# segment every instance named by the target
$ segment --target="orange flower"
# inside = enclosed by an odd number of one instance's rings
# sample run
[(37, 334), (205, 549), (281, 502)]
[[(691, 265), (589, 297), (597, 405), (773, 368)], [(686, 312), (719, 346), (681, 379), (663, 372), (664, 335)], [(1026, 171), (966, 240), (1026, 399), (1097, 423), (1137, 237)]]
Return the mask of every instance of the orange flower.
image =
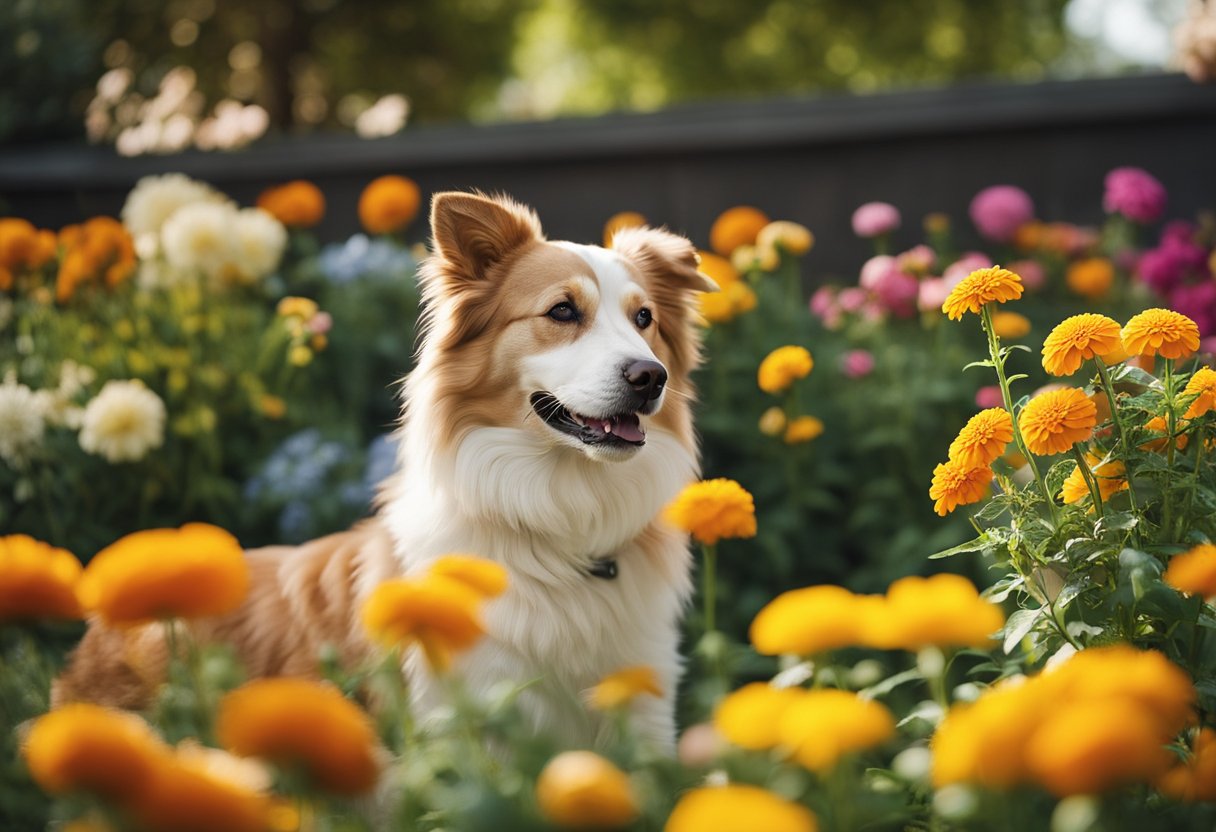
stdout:
[(992, 321), (995, 334), (1000, 338), (1016, 339), (1026, 336), (1031, 330), (1031, 323), (1029, 319), (1019, 313), (1013, 312), (1001, 311), (993, 314)]
[(1172, 556), (1163, 577), (1166, 583), (1185, 593), (1198, 595), (1204, 598), (1216, 596), (1216, 546), (1209, 544), (1200, 544), (1185, 552)]
[(256, 205), (274, 217), (286, 227), (307, 228), (317, 225), (324, 216), (326, 204), (324, 195), (316, 185), (306, 180), (295, 180), (285, 184), (267, 189), (258, 197)]
[(929, 494), (930, 498), (935, 500), (934, 511), (941, 516), (945, 516), (959, 506), (975, 503), (987, 496), (993, 475), (991, 468), (987, 466), (968, 466), (957, 460), (952, 459), (936, 466)]
[(1081, 389), (1065, 388), (1041, 394), (1030, 400), (1020, 414), (1019, 426), (1029, 452), (1040, 455), (1053, 455), (1069, 450), (1075, 443), (1086, 440), (1091, 436), (1097, 420), (1097, 409), (1095, 404)]
[(1009, 300), (1020, 298), (1024, 290), (1020, 277), (1009, 270), (994, 266), (974, 271), (954, 287), (943, 304), (942, 309), (951, 320), (961, 319), (966, 312), (979, 313), (983, 307), (992, 302), (1003, 303)]
[(1208, 367), (1203, 367), (1196, 371), (1189, 380), (1183, 394), (1196, 396), (1185, 414), (1186, 419), (1198, 418), (1216, 409), (1216, 371)]
[(463, 584), (484, 598), (489, 599), (504, 594), (508, 584), (508, 572), (499, 564), (485, 558), (469, 555), (449, 554), (438, 558), (428, 567), (428, 574), (448, 578)]
[(238, 755), (260, 758), (285, 767), (300, 766), (317, 787), (339, 794), (357, 794), (365, 792), (375, 784), (379, 773), (375, 752), (377, 745), (375, 730), (369, 717), (335, 687), (297, 678), (265, 678), (250, 682), (224, 696), (218, 708), (216, 731), (221, 744)]
[(749, 538), (755, 536), (757, 530), (753, 496), (734, 480), (719, 478), (692, 483), (685, 487), (664, 510), (664, 518), (672, 525), (688, 533), (699, 542), (711, 546), (723, 538)]
[(724, 290), (729, 286), (740, 281), (739, 273), (728, 259), (711, 252), (702, 250), (697, 252), (699, 257), (698, 270), (712, 279), (716, 282), (720, 290)]
[(638, 803), (627, 775), (606, 759), (590, 751), (567, 751), (551, 759), (540, 773), (536, 783), (536, 800), (542, 815), (549, 821), (564, 829), (617, 829), (631, 824), (639, 815)]
[(812, 441), (823, 433), (825, 428), (823, 422), (815, 416), (804, 415), (792, 420), (788, 425), (784, 433), (784, 442), (789, 445), (800, 444)]
[(590, 690), (588, 697), (590, 706), (598, 710), (605, 711), (615, 709), (627, 704), (642, 694), (662, 698), (663, 689), (653, 668), (642, 665), (623, 668), (606, 676)]
[(714, 222), (710, 231), (711, 249), (724, 256), (730, 256), (735, 249), (741, 246), (754, 244), (760, 231), (771, 221), (760, 209), (749, 206), (736, 206), (722, 213)]
[(1004, 627), (1005, 619), (1000, 607), (980, 597), (975, 585), (959, 575), (944, 573), (926, 578), (911, 576), (896, 580), (888, 589), (885, 605), (879, 614), (868, 616), (863, 629), (864, 643), (884, 649), (918, 650), (928, 645), (989, 648), (993, 643), (992, 634)]
[(758, 233), (755, 240), (755, 244), (758, 249), (778, 249), (795, 256), (800, 256), (808, 252), (814, 244), (814, 237), (810, 230), (800, 224), (789, 221), (774, 221), (764, 226)]
[(796, 380), (806, 377), (813, 370), (814, 362), (811, 354), (806, 348), (791, 345), (777, 348), (768, 354), (761, 363), (757, 373), (758, 385), (765, 393), (776, 394), (786, 391)]
[(1197, 324), (1186, 316), (1172, 310), (1153, 308), (1140, 313), (1131, 318), (1122, 330), (1122, 340), (1125, 348), (1130, 355), (1160, 355), (1167, 359), (1186, 358), (1198, 349), (1200, 337)]
[(12, 288), (15, 274), (21, 272), (40, 268), (53, 258), (57, 250), (57, 242), (53, 232), (37, 229), (28, 221), (18, 218), (0, 218), (0, 291), (6, 291)]
[(1058, 376), (1070, 375), (1078, 370), (1083, 361), (1098, 356), (1104, 358), (1121, 348), (1121, 331), (1118, 323), (1109, 317), (1093, 313), (1086, 313), (1067, 318), (1055, 327), (1044, 341), (1042, 352), (1042, 364), (1048, 373)]
[(60, 233), (60, 242), (65, 248), (57, 279), (56, 298), (61, 303), (70, 299), (81, 284), (88, 282), (100, 282), (112, 290), (134, 273), (136, 262), (134, 243), (122, 223), (110, 217), (96, 216), (81, 225), (65, 227)]
[(419, 187), (410, 179), (401, 176), (387, 175), (373, 180), (362, 192), (358, 205), (358, 213), (361, 222), (369, 234), (390, 234), (405, 228), (417, 215), (421, 202)]
[(58, 618), (79, 618), (82, 610), (76, 596), (76, 586), (82, 571), (79, 561), (68, 551), (50, 546), (25, 535), (0, 536), (0, 622), (7, 620), (43, 617)]
[[(1153, 433), (1161, 434), (1161, 438), (1151, 440), (1138, 446), (1140, 450), (1159, 452), (1167, 447), (1169, 440), (1167, 434), (1169, 430), (1168, 423), (1164, 416), (1156, 416), (1145, 423), (1144, 428)], [(1188, 424), (1184, 421), (1178, 421), (1175, 425), (1174, 445), (1179, 450), (1184, 450), (1189, 443), (1189, 437), (1183, 431)]]
[(949, 447), (948, 456), (968, 468), (986, 466), (1004, 454), (1006, 447), (1013, 439), (1013, 426), (1011, 417), (1005, 409), (1000, 407), (986, 409), (976, 414), (969, 420)]
[(752, 832), (757, 829), (772, 832), (817, 832), (818, 826), (816, 816), (807, 808), (759, 787), (739, 784), (697, 788), (683, 794), (670, 815), (663, 832)]
[(211, 832), (222, 829), (226, 832), (287, 832), (298, 828), (298, 816), (295, 810), (273, 800), (262, 792), (265, 786), (260, 777), (251, 777), (249, 768), (236, 766), (231, 758), (216, 749), (182, 746), (164, 763), (155, 767), (150, 777), (142, 782), (143, 789), (131, 802), (130, 811), (140, 828), (153, 829), (159, 832)]
[(1203, 727), (1195, 738), (1191, 755), (1188, 761), (1171, 769), (1157, 780), (1156, 786), (1164, 794), (1176, 800), (1191, 801), (1216, 801), (1216, 731), (1210, 728)]
[(808, 655), (864, 643), (863, 631), (874, 617), (883, 613), (885, 601), (881, 596), (857, 595), (839, 586), (819, 585), (788, 591), (779, 595), (762, 608), (751, 624), (749, 637), (757, 652), (763, 655), (795, 654)]
[[(1128, 482), (1125, 476), (1125, 465), (1115, 458), (1104, 463), (1102, 454), (1085, 451), (1085, 457), (1098, 486), (1100, 498), (1105, 501), (1120, 491), (1128, 489)], [(1070, 474), (1063, 484), (1061, 496), (1064, 504), (1075, 504), (1091, 496), (1089, 489), (1079, 465)]]
[(449, 667), (455, 654), (471, 648), (486, 633), (479, 609), (484, 596), (466, 583), (439, 575), (426, 575), (420, 578), (402, 578), (386, 581), (378, 585), (364, 604), (362, 614), (364, 627), (371, 636), (383, 644), (405, 646), (418, 643), (432, 669), (443, 671)]
[(1066, 274), (1066, 281), (1069, 288), (1075, 293), (1090, 300), (1099, 300), (1107, 296), (1114, 279), (1114, 267), (1109, 259), (1098, 257), (1092, 257), (1076, 261), (1069, 265)]
[(737, 689), (719, 701), (713, 716), (713, 725), (722, 737), (735, 745), (748, 750), (764, 750), (775, 747), (780, 743), (781, 737), (778, 728), (779, 721), (788, 708), (799, 700), (806, 692), (800, 688), (778, 688), (768, 683), (754, 682)]
[(618, 232), (627, 228), (637, 228), (646, 226), (647, 222), (646, 217), (640, 213), (633, 211), (624, 211), (613, 215), (606, 222), (603, 229), (603, 247), (611, 248), (613, 239)]
[(794, 759), (802, 765), (816, 772), (826, 772), (835, 766), (843, 756), (873, 747), (887, 740), (895, 732), (895, 721), (886, 706), (843, 690), (819, 689), (805, 692), (782, 713), (778, 722), (779, 745), (792, 750)]

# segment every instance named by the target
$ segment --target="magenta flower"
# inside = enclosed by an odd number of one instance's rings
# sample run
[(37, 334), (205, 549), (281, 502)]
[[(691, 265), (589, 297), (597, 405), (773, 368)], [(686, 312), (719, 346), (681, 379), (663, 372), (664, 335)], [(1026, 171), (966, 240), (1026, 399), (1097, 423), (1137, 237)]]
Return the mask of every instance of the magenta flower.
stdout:
[(897, 269), (893, 269), (885, 274), (874, 288), (875, 295), (882, 308), (899, 317), (910, 317), (915, 314), (919, 289), (919, 283), (916, 278)]
[(868, 299), (868, 292), (864, 289), (857, 287), (850, 287), (841, 290), (838, 296), (839, 307), (846, 312), (852, 313), (860, 311), (866, 304)]
[(852, 226), (854, 233), (863, 238), (874, 238), (888, 233), (900, 227), (901, 217), (897, 208), (890, 204), (882, 202), (871, 202), (862, 205), (855, 211), (852, 217)]
[(950, 284), (951, 288), (975, 270), (991, 267), (995, 265), (988, 256), (980, 252), (967, 252), (962, 254), (957, 261), (946, 267), (942, 275)]
[(1003, 406), (1003, 399), (1001, 388), (997, 385), (991, 385), (980, 388), (976, 393), (975, 398), (976, 405), (981, 409), (985, 409)]
[(940, 311), (942, 306), (953, 288), (953, 284), (949, 284), (943, 277), (927, 277), (920, 280), (917, 305), (922, 312)]
[(1122, 167), (1111, 170), (1105, 178), (1105, 191), (1103, 199), (1103, 208), (1108, 213), (1119, 213), (1128, 219), (1141, 224), (1155, 223), (1162, 215), (1166, 207), (1167, 193), (1160, 181), (1144, 170), (1136, 167)]
[(1170, 293), (1169, 298), (1170, 307), (1195, 321), (1203, 338), (1216, 334), (1216, 282), (1209, 280), (1198, 284), (1179, 286)]
[(1034, 205), (1029, 195), (1023, 189), (1010, 185), (998, 185), (986, 188), (978, 193), (970, 203), (969, 214), (973, 223), (982, 236), (995, 242), (1008, 242), (1012, 240), (1018, 228), (1034, 218)]
[(812, 295), (809, 302), (809, 307), (812, 314), (821, 319), (827, 318), (836, 308), (837, 287), (824, 285), (817, 289)]
[(1042, 265), (1034, 260), (1026, 259), (1013, 262), (1008, 265), (1008, 269), (1021, 277), (1023, 285), (1029, 290), (1035, 291), (1043, 287), (1046, 282), (1046, 274)]
[(847, 378), (854, 379), (862, 378), (868, 375), (873, 371), (875, 364), (875, 359), (869, 351), (862, 349), (852, 349), (843, 354), (841, 358), (841, 368), (843, 373)]
[(888, 273), (899, 270), (898, 263), (894, 257), (887, 255), (877, 255), (867, 260), (862, 266), (859, 279), (859, 284), (862, 288), (874, 291)]

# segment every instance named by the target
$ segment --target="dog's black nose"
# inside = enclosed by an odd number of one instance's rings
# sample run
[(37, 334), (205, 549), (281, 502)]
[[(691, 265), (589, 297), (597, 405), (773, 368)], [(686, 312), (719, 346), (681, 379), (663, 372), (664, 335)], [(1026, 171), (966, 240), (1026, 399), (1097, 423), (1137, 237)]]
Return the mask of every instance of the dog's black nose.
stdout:
[(667, 372), (663, 366), (657, 362), (649, 360), (636, 360), (625, 367), (623, 373), (627, 382), (635, 391), (643, 396), (645, 401), (650, 401), (659, 397), (662, 393), (667, 380)]

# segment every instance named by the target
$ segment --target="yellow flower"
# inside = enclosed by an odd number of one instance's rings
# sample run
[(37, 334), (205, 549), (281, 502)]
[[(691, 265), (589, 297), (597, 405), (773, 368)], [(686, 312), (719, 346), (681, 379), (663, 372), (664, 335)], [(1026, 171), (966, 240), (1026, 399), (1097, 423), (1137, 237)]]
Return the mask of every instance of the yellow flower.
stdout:
[(297, 367), (303, 367), (309, 365), (313, 359), (315, 353), (307, 346), (301, 344), (292, 347), (289, 351), (288, 356), (289, 363)]
[(813, 234), (805, 226), (789, 221), (774, 221), (764, 226), (757, 234), (755, 244), (758, 249), (775, 248), (796, 256), (800, 256), (808, 252), (814, 244)]
[(1101, 300), (1107, 295), (1114, 280), (1114, 267), (1108, 258), (1094, 257), (1076, 261), (1069, 265), (1066, 274), (1066, 283), (1073, 292), (1090, 300)]
[(289, 227), (306, 228), (317, 225), (323, 217), (326, 205), (324, 196), (316, 185), (305, 180), (296, 180), (283, 185), (266, 189), (258, 197), (256, 206), (267, 212), (285, 226)]
[(25, 535), (0, 536), (0, 621), (31, 618), (78, 618), (82, 614), (76, 594), (76, 586), (82, 571), (79, 561), (68, 551), (45, 544)]
[(1009, 270), (994, 266), (974, 271), (954, 287), (943, 304), (942, 309), (951, 320), (961, 319), (966, 312), (979, 313), (983, 307), (992, 302), (1003, 303), (1012, 299), (1020, 298), (1024, 289), (1019, 276)]
[(939, 516), (945, 516), (961, 505), (971, 504), (980, 501), (988, 495), (993, 473), (989, 466), (968, 466), (959, 461), (952, 459), (935, 467), (928, 496), (935, 501), (934, 510)]
[(1191, 419), (1200, 417), (1216, 409), (1216, 371), (1208, 367), (1204, 367), (1197, 370), (1188, 382), (1183, 395), (1196, 396), (1186, 412), (1184, 417)]
[(218, 615), (232, 611), (245, 599), (250, 583), (249, 568), (237, 538), (216, 526), (193, 522), (178, 529), (155, 529), (130, 534), (98, 553), (88, 565), (79, 584), (79, 596), (83, 605), (111, 625), (128, 626), (166, 618), (189, 618)]
[(590, 751), (567, 751), (551, 759), (541, 772), (536, 783), (536, 800), (542, 815), (550, 822), (562, 828), (575, 829), (616, 829), (632, 823), (639, 815), (638, 803), (627, 775), (606, 759)]
[(1216, 545), (1208, 544), (1200, 544), (1183, 553), (1175, 555), (1171, 558), (1163, 576), (1166, 583), (1185, 593), (1199, 595), (1205, 599), (1216, 595)]
[(780, 255), (776, 249), (771, 247), (761, 248), (750, 244), (738, 246), (730, 256), (730, 261), (734, 268), (741, 272), (750, 272), (757, 269), (767, 272), (775, 270), (780, 264)]
[(718, 286), (721, 291), (732, 285), (740, 282), (739, 273), (728, 259), (712, 252), (699, 249), (698, 254), (699, 259), (698, 270), (702, 273), (709, 276)]
[(801, 688), (777, 688), (764, 682), (756, 682), (747, 685), (729, 694), (718, 703), (713, 716), (713, 726), (722, 737), (735, 745), (748, 750), (765, 750), (777, 746), (781, 739), (778, 730), (779, 721), (787, 709), (806, 693)]
[(755, 292), (747, 283), (737, 282), (727, 286), (724, 291), (731, 304), (733, 312), (738, 315), (754, 310), (757, 305), (757, 298)]
[(612, 215), (606, 222), (603, 228), (603, 247), (611, 248), (613, 239), (618, 232), (627, 228), (638, 228), (646, 226), (647, 220), (645, 216), (635, 211), (623, 211)]
[(1074, 444), (1089, 439), (1097, 422), (1097, 409), (1095, 404), (1082, 390), (1074, 388), (1064, 388), (1043, 393), (1031, 399), (1020, 413), (1019, 425), (1028, 450), (1032, 453), (1046, 456), (1068, 451)]
[(949, 447), (948, 456), (966, 468), (986, 466), (1004, 454), (1007, 446), (1013, 439), (1013, 426), (1011, 417), (1005, 409), (999, 407), (986, 409), (973, 416), (962, 429)]
[(1026, 779), (1025, 744), (1040, 722), (1042, 713), (1047, 707), (1039, 694), (1041, 689), (1028, 683), (1020, 685), (1004, 681), (990, 689), (974, 702), (957, 704), (951, 707), (931, 739), (933, 767), (932, 780), (935, 787), (967, 782), (996, 789), (1008, 789)]
[(758, 386), (764, 391), (771, 394), (778, 394), (789, 388), (796, 380), (806, 377), (812, 371), (814, 364), (811, 352), (800, 346), (784, 346), (774, 350), (764, 358), (758, 369)]
[(285, 401), (280, 397), (267, 394), (261, 396), (258, 402), (260, 411), (269, 419), (274, 420), (282, 419), (286, 412), (287, 406)]
[(156, 768), (167, 763), (171, 751), (141, 718), (131, 713), (112, 710), (95, 705), (79, 703), (63, 706), (37, 719), (24, 742), (23, 751), (31, 776), (44, 791), (55, 795), (86, 792), (112, 802), (125, 803), (142, 791)]
[[(1105, 501), (1120, 491), (1128, 489), (1128, 483), (1125, 477), (1125, 467), (1121, 461), (1113, 459), (1103, 463), (1103, 456), (1086, 450), (1085, 457), (1098, 486), (1101, 499)], [(1079, 465), (1070, 474), (1062, 485), (1062, 499), (1065, 504), (1076, 504), (1091, 495)]]
[(864, 621), (864, 643), (884, 649), (918, 650), (927, 646), (988, 648), (993, 644), (992, 635), (1004, 626), (1005, 619), (1000, 607), (980, 597), (974, 585), (963, 577), (952, 574), (940, 574), (925, 578), (913, 576), (897, 580), (888, 589), (885, 607), (880, 615), (869, 616)]
[(787, 423), (787, 419), (784, 410), (780, 407), (774, 406), (767, 409), (759, 420), (758, 427), (761, 433), (772, 437), (783, 435), (785, 431)]
[(644, 665), (624, 668), (606, 676), (588, 692), (588, 700), (591, 707), (603, 711), (613, 710), (629, 703), (637, 697), (644, 694), (660, 698), (664, 695), (663, 689), (653, 668)]
[(717, 292), (703, 292), (696, 295), (701, 315), (708, 324), (719, 324), (728, 322), (735, 317), (735, 310), (731, 299), (725, 290)]
[(400, 578), (386, 581), (377, 586), (364, 605), (362, 613), (364, 627), (374, 639), (384, 644), (404, 646), (417, 642), (433, 669), (444, 671), (450, 666), (453, 655), (472, 647), (485, 633), (480, 612), (482, 595), (465, 583), (438, 575), (427, 575), (420, 578)]
[(1140, 313), (1129, 320), (1122, 330), (1123, 346), (1130, 355), (1160, 355), (1167, 359), (1186, 358), (1198, 349), (1200, 337), (1197, 324), (1186, 316), (1171, 310), (1153, 308)]
[(749, 637), (757, 652), (766, 655), (790, 654), (809, 655), (861, 643), (862, 630), (867, 620), (882, 608), (883, 598), (876, 596), (859, 596), (839, 586), (822, 585), (788, 591), (779, 595), (763, 607), (751, 624)]
[(778, 730), (782, 746), (791, 749), (795, 760), (809, 769), (822, 773), (834, 767), (843, 756), (879, 745), (894, 734), (895, 722), (890, 712), (882, 704), (842, 690), (821, 689), (807, 691), (786, 709), (779, 719)]
[(1140, 650), (1125, 643), (1106, 647), (1083, 650), (1051, 672), (1042, 675), (1041, 683), (1050, 686), (1052, 697), (1058, 700), (1096, 701), (1115, 698), (1131, 701), (1157, 720), (1162, 738), (1171, 738), (1194, 718), (1193, 708), (1196, 694), (1191, 678), (1183, 669), (1157, 650)]
[(310, 298), (295, 296), (286, 296), (279, 301), (276, 308), (276, 314), (282, 317), (297, 317), (307, 321), (312, 319), (319, 310), (318, 304)]
[(1216, 801), (1216, 731), (1210, 728), (1203, 727), (1195, 738), (1190, 758), (1184, 763), (1176, 766), (1157, 779), (1156, 786), (1164, 794), (1176, 800), (1189, 801)]
[(153, 829), (159, 832), (210, 832), (223, 829), (227, 832), (285, 832), (298, 828), (298, 817), (296, 811), (269, 798), (262, 790), (263, 784), (248, 782), (231, 762), (221, 767), (216, 765), (217, 756), (224, 754), (214, 749), (196, 748), (179, 748), (168, 762), (154, 768), (142, 791), (132, 801), (130, 811), (140, 828)]
[(1029, 319), (1016, 312), (1000, 311), (993, 314), (992, 321), (995, 334), (1000, 338), (1016, 339), (1027, 335), (1031, 330), (1031, 323)]
[(784, 442), (791, 445), (805, 443), (813, 440), (824, 432), (824, 423), (816, 417), (807, 415), (799, 417), (790, 422), (784, 433)]
[(714, 222), (710, 231), (711, 248), (720, 255), (729, 256), (741, 245), (753, 245), (761, 229), (769, 223), (769, 218), (758, 209), (748, 206), (737, 206), (722, 213)]
[(487, 600), (502, 595), (506, 590), (508, 583), (508, 574), (506, 569), (496, 562), (480, 557), (469, 555), (449, 554), (437, 558), (428, 569), (429, 574), (449, 578), (465, 585)]
[(664, 832), (791, 832), (817, 832), (818, 826), (815, 816), (809, 809), (758, 787), (738, 783), (723, 786), (698, 788), (685, 793), (677, 803), (664, 828)]
[(750, 538), (756, 534), (755, 506), (753, 496), (734, 480), (718, 478), (689, 484), (665, 509), (663, 514), (667, 522), (688, 533), (701, 544), (713, 545), (723, 538)]
[(1086, 313), (1067, 318), (1055, 327), (1044, 341), (1042, 352), (1042, 364), (1048, 373), (1058, 376), (1070, 375), (1078, 370), (1083, 361), (1098, 356), (1106, 360), (1107, 356), (1121, 349), (1121, 331), (1117, 322), (1106, 316), (1093, 313)]
[(398, 175), (385, 175), (370, 182), (361, 194), (358, 205), (358, 214), (361, 222), (368, 234), (389, 234), (403, 229), (416, 217), (421, 203), (421, 197), (418, 185), (412, 180)]
[[(1156, 416), (1145, 423), (1144, 429), (1152, 433), (1161, 434), (1161, 438), (1151, 440), (1138, 446), (1140, 450), (1159, 452), (1167, 447), (1169, 440), (1167, 435), (1169, 431), (1168, 422), (1164, 416)], [(1184, 450), (1189, 443), (1189, 437), (1183, 432), (1189, 424), (1180, 420), (1175, 423), (1174, 443), (1177, 449)]]
[(338, 794), (358, 794), (368, 791), (376, 782), (380, 770), (375, 757), (376, 735), (370, 718), (335, 687), (299, 678), (262, 678), (248, 683), (224, 696), (219, 705), (216, 720), (216, 732), (221, 744), (234, 753), (247, 757), (257, 757), (290, 769), (298, 766), (305, 771), (315, 786)]

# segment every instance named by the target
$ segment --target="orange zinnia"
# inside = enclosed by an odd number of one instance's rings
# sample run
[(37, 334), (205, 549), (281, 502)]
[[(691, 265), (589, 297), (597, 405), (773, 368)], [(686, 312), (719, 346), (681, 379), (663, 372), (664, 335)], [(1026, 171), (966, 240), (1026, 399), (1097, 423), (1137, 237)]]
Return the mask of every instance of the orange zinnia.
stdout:
[(1092, 313), (1086, 313), (1067, 318), (1055, 327), (1044, 341), (1042, 352), (1042, 363), (1045, 370), (1052, 375), (1065, 376), (1075, 373), (1084, 360), (1109, 355), (1121, 347), (1121, 332), (1119, 324), (1108, 316)]
[(363, 190), (358, 205), (358, 216), (369, 234), (389, 234), (403, 229), (416, 217), (421, 203), (421, 196), (417, 184), (405, 177), (393, 175), (376, 178)]
[(497, 563), (488, 559), (471, 555), (448, 554), (440, 557), (431, 564), (428, 570), (428, 574), (441, 576), (460, 582), (484, 598), (492, 598), (504, 594), (508, 584), (508, 574), (506, 569)]
[(587, 693), (588, 702), (593, 708), (603, 711), (611, 710), (628, 704), (637, 697), (644, 694), (655, 697), (662, 698), (664, 694), (663, 688), (654, 669), (646, 665), (640, 665), (623, 668), (606, 676)]
[(1009, 300), (1020, 298), (1024, 290), (1020, 277), (1009, 270), (995, 266), (974, 271), (953, 288), (942, 307), (943, 312), (952, 320), (961, 319), (966, 312), (979, 313), (983, 307), (992, 302), (1003, 303)]
[(317, 225), (323, 217), (326, 205), (324, 195), (316, 185), (306, 180), (296, 180), (280, 186), (267, 189), (258, 197), (256, 205), (274, 217), (286, 227), (306, 228)]
[(68, 551), (45, 544), (25, 535), (0, 536), (0, 621), (40, 617), (59, 618), (79, 618), (82, 610), (76, 596), (76, 586), (82, 571), (79, 561)]
[(1185, 552), (1173, 556), (1163, 576), (1164, 581), (1182, 592), (1199, 595), (1206, 598), (1216, 595), (1216, 545), (1208, 544), (1201, 544)]
[(440, 575), (425, 575), (420, 578), (399, 578), (386, 581), (378, 585), (365, 602), (362, 611), (363, 627), (376, 641), (389, 646), (407, 646), (417, 643), (433, 670), (443, 671), (450, 667), (454, 654), (470, 649), (485, 633), (480, 608), (484, 596), (466, 583)]
[(715, 220), (710, 232), (711, 249), (724, 256), (728, 256), (741, 246), (754, 244), (760, 231), (770, 223), (769, 218), (759, 209), (749, 206), (737, 206), (724, 212)]
[[(1123, 462), (1113, 459), (1103, 463), (1103, 455), (1086, 451), (1085, 456), (1099, 490), (1100, 498), (1104, 501), (1120, 491), (1128, 489), (1128, 482), (1125, 477), (1125, 467)], [(1070, 473), (1062, 486), (1061, 498), (1065, 504), (1075, 504), (1091, 495), (1083, 474), (1079, 466)]]
[(1114, 267), (1109, 259), (1098, 257), (1078, 260), (1069, 266), (1066, 273), (1066, 283), (1074, 293), (1091, 300), (1100, 300), (1107, 295), (1114, 280)]
[(935, 502), (934, 509), (937, 514), (944, 516), (959, 506), (975, 503), (987, 496), (993, 475), (991, 468), (986, 465), (978, 466), (968, 466), (958, 460), (952, 459), (935, 467), (929, 495)]
[(1187, 419), (1198, 418), (1216, 409), (1216, 371), (1206, 366), (1196, 371), (1188, 382), (1184, 391), (1184, 395), (1196, 395), (1185, 414)]
[(1198, 349), (1200, 338), (1197, 324), (1188, 317), (1172, 310), (1153, 308), (1140, 313), (1130, 319), (1122, 331), (1123, 345), (1130, 355), (1160, 355), (1167, 359), (1186, 358)]
[(1019, 426), (1029, 451), (1039, 455), (1053, 455), (1069, 450), (1075, 443), (1086, 440), (1091, 436), (1097, 421), (1097, 409), (1095, 404), (1082, 390), (1075, 388), (1067, 388), (1040, 394), (1028, 402), (1019, 418)]
[[(1166, 448), (1169, 442), (1168, 434), (1169, 430), (1168, 422), (1164, 416), (1156, 416), (1145, 423), (1144, 428), (1153, 433), (1161, 434), (1161, 438), (1150, 440), (1138, 446), (1140, 450), (1159, 452)], [(1186, 421), (1176, 421), (1175, 426), (1174, 443), (1177, 450), (1185, 450), (1189, 442), (1189, 438), (1183, 431), (1187, 426)]]
[(948, 454), (951, 459), (955, 459), (967, 467), (976, 467), (988, 465), (1003, 454), (1008, 444), (1013, 438), (1013, 426), (1011, 417), (1005, 409), (997, 407), (984, 410), (973, 416), (962, 429), (949, 448)]

